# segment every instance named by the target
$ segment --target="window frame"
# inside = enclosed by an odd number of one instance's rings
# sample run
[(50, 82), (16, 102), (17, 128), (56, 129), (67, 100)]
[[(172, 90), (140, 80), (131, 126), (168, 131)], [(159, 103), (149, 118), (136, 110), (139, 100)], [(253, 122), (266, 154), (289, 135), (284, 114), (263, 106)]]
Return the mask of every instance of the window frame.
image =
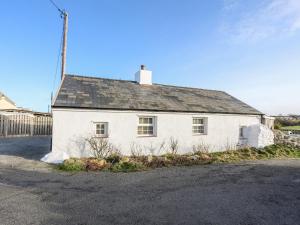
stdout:
[[(137, 136), (140, 137), (155, 137), (156, 135), (156, 116), (148, 115), (138, 115), (137, 128)], [(149, 130), (152, 130), (152, 133), (144, 134), (143, 133), (139, 134), (139, 127), (148, 128), (148, 130), (151, 126), (153, 128)], [(147, 120), (151, 119), (152, 121), (152, 123), (140, 123), (140, 119), (147, 119)]]
[[(104, 137), (104, 138), (108, 137), (108, 122), (94, 122), (94, 133), (96, 137)], [(104, 131), (103, 135), (102, 133), (97, 133), (98, 130), (102, 131), (100, 130), (102, 130), (101, 125), (104, 125)], [(97, 127), (99, 124), (100, 128), (98, 129)]]
[[(203, 135), (207, 135), (207, 119), (206, 117), (194, 116), (192, 118), (192, 133), (194, 136)], [(195, 126), (199, 130), (203, 129), (203, 132), (195, 132)], [(194, 123), (195, 120), (201, 120), (204, 122), (200, 123)]]

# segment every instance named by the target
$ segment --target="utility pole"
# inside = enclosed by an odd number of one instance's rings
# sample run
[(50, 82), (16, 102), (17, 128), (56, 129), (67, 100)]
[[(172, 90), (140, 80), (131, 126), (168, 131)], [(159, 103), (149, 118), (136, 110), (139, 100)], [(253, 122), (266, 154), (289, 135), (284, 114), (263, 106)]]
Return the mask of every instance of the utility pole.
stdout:
[(64, 21), (63, 28), (63, 38), (62, 51), (62, 55), (61, 72), (61, 80), (63, 79), (65, 74), (66, 68), (66, 58), (67, 42), (68, 23), (68, 15), (66, 11), (64, 10), (65, 11), (61, 11), (61, 17), (62, 17)]

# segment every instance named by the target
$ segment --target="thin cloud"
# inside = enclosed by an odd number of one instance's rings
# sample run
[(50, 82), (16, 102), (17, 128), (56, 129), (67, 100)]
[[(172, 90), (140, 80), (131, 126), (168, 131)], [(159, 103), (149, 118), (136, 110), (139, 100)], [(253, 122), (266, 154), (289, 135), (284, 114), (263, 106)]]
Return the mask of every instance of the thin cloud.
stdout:
[(221, 27), (222, 33), (228, 36), (231, 40), (239, 42), (246, 41), (254, 42), (273, 37), (282, 37), (289, 36), (300, 30), (300, 0), (273, 0), (259, 1), (254, 4), (254, 1), (248, 2), (237, 0), (225, 0), (223, 8), (223, 19)]

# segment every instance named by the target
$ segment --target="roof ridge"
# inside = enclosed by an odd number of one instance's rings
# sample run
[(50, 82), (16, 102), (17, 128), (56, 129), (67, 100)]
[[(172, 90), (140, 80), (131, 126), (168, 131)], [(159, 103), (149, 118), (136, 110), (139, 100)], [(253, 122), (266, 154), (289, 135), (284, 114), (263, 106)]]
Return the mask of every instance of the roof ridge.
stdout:
[(89, 75), (89, 76), (84, 75), (72, 74), (66, 74), (64, 75), (69, 76), (83, 78), (90, 78), (95, 79), (110, 80), (121, 81), (128, 82), (132, 82), (136, 83), (135, 81), (129, 80), (125, 80), (119, 79), (109, 78), (97, 77)]
[[(185, 86), (180, 86), (167, 84), (153, 83), (153, 85), (160, 86), (172, 87), (181, 88), (192, 89), (208, 91), (221, 92), (226, 94), (229, 95), (229, 94), (224, 91), (212, 89), (208, 89), (195, 87)], [(72, 74), (64, 74), (67, 76), (77, 77), (84, 78), (88, 78), (104, 80), (110, 80), (126, 82), (137, 83), (136, 81), (132, 80), (126, 80), (110, 78), (96, 77), (88, 75), (89, 76), (84, 75)]]

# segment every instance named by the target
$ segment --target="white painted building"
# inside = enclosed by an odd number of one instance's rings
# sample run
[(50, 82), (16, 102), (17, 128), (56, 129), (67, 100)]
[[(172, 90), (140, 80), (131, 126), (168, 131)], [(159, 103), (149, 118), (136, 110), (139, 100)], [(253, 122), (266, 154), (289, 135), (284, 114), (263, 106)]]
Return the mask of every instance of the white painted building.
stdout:
[(9, 98), (1, 92), (0, 93), (0, 110), (13, 109), (17, 109), (16, 104)]
[(171, 138), (178, 141), (179, 153), (192, 152), (193, 146), (202, 145), (212, 151), (220, 151), (242, 145), (250, 145), (258, 148), (273, 143), (272, 133), (267, 127), (262, 127), (261, 122), (263, 114), (255, 109), (222, 91), (206, 90), (202, 89), (153, 84), (151, 72), (142, 67), (135, 77), (135, 81), (116, 80), (72, 75), (65, 75), (52, 107), (53, 119), (53, 129), (52, 152), (58, 154), (66, 153), (65, 155), (74, 157), (89, 156), (91, 152), (85, 139), (89, 137), (101, 137), (106, 138), (125, 155), (130, 155), (132, 150), (136, 148), (142, 149), (144, 154), (150, 154), (154, 149), (154, 154), (164, 154), (168, 149), (168, 144)]

